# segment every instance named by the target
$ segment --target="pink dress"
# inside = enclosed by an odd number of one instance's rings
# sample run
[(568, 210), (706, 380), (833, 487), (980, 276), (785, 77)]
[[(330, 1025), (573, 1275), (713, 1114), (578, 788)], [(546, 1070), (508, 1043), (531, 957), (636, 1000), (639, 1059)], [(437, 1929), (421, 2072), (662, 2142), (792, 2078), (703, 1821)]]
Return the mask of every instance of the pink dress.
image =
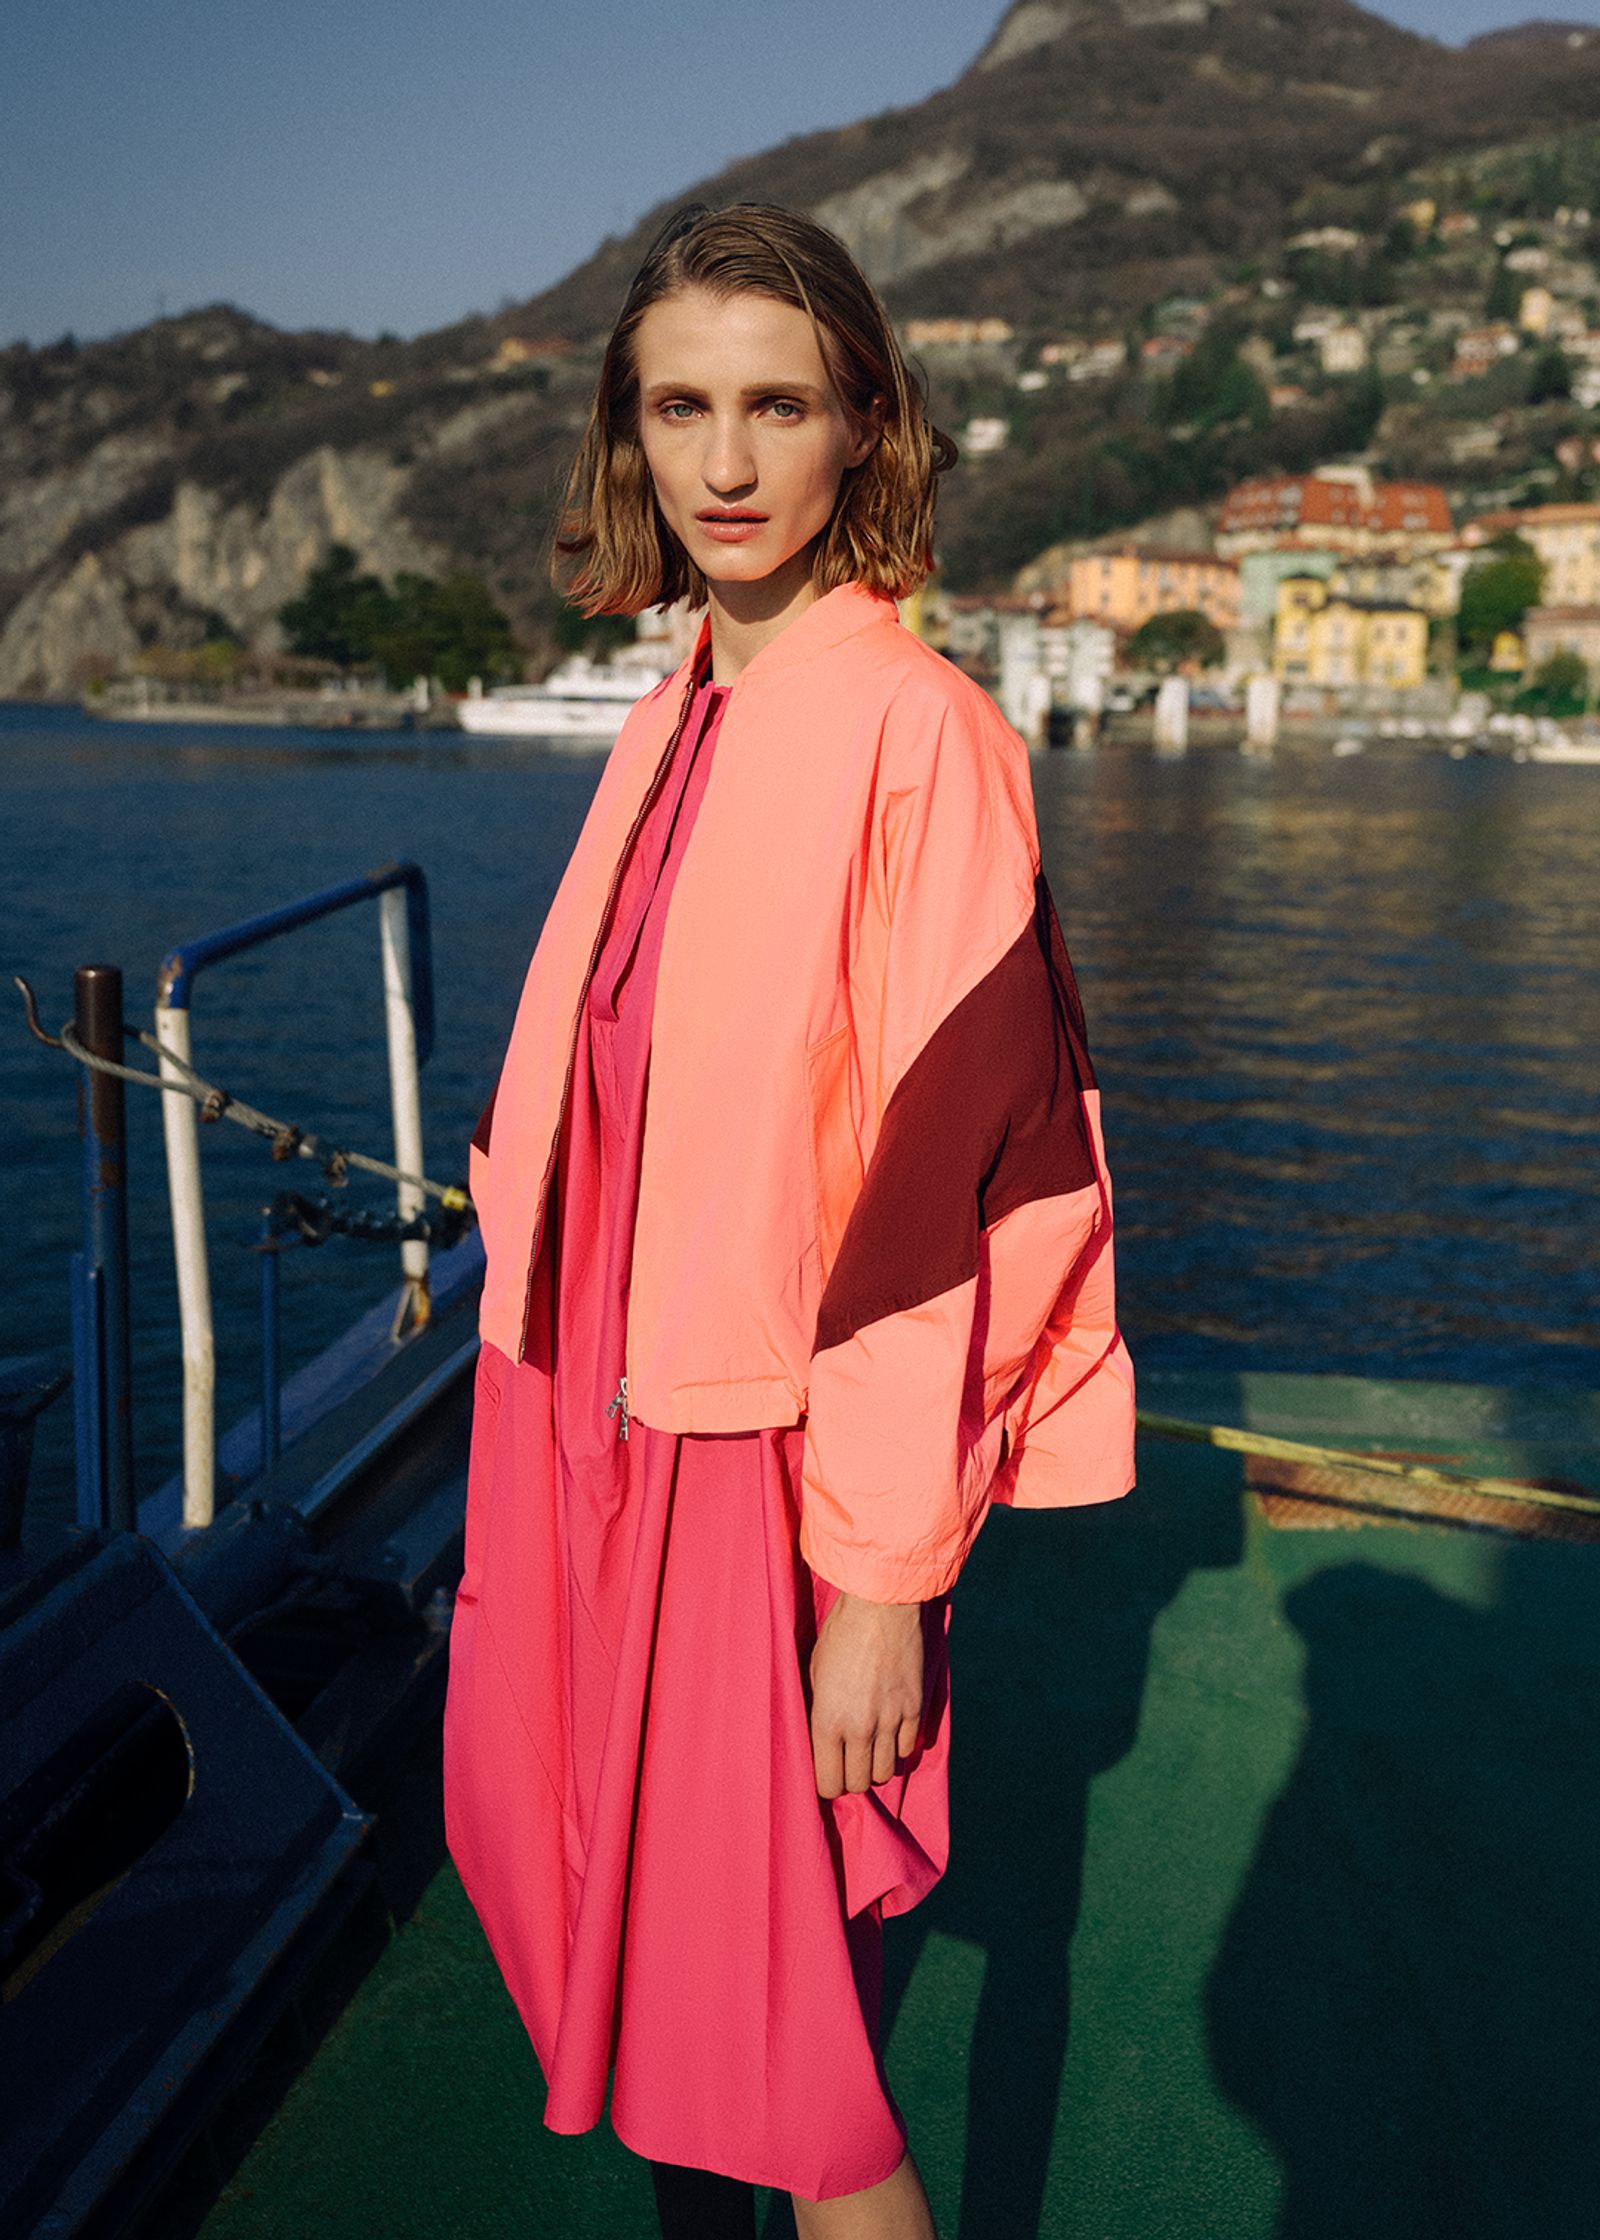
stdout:
[[(602, 2115), (610, 2071), (612, 2127), (632, 2151), (824, 2200), (880, 2182), (899, 2165), (906, 2137), (878, 2052), (881, 1918), (914, 1905), (942, 1874), (947, 1856), (948, 1596), (923, 1606), (927, 1686), (922, 1747), (885, 1785), (830, 1801), (817, 1795), (809, 1731), (809, 1651), (836, 1590), (804, 1565), (797, 1544), (803, 1423), (726, 1435), (672, 1435), (626, 1415), (620, 1383), (655, 981), (668, 901), (709, 771), (725, 695), (703, 666), (672, 762), (629, 852), (582, 1018), (535, 1290), (538, 1339), (520, 1365), (486, 1347), (478, 1392), (484, 1445), (473, 1466), (514, 1473), (519, 1521), (479, 1562), (519, 1561), (536, 1582), (530, 1639), (496, 1645), (499, 1671), (518, 1673), (517, 1716), (528, 1746), (526, 1795), (498, 1800), (499, 1850), (457, 1860), (538, 2054), (548, 2089), (543, 2121), (556, 2132), (586, 2132)], [(519, 1900), (501, 1913), (494, 1893), (514, 1876)], [(473, 1704), (453, 1695), (451, 1717), (471, 1720)]]

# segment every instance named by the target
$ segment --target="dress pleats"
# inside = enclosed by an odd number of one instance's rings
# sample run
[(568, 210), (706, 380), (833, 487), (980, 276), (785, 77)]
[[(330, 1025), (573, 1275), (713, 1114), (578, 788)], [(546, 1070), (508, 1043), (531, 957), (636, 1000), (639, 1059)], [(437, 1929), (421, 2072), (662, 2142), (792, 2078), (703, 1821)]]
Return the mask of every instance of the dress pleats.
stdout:
[[(453, 1852), (539, 2056), (548, 2088), (544, 2122), (558, 2132), (588, 2131), (609, 2105), (615, 2133), (636, 2153), (826, 2200), (879, 2182), (899, 2164), (906, 2137), (878, 2049), (882, 1918), (917, 1903), (947, 1861), (948, 1597), (924, 1605), (925, 1711), (922, 1745), (885, 1785), (830, 1801), (817, 1796), (809, 1733), (809, 1653), (836, 1590), (806, 1567), (797, 1550), (804, 1422), (718, 1436), (663, 1433), (626, 1414), (624, 1337), (655, 979), (671, 889), (711, 767), (725, 695), (701, 665), (689, 716), (629, 852), (582, 1016), (534, 1290), (534, 1337), (521, 1364), (485, 1347), (472, 1469), (495, 1474), (494, 1509), (516, 1508), (475, 1557), (482, 1603), (470, 1680), (452, 1677), (453, 1781), (474, 1780), (473, 1721), (488, 1721), (527, 1767), (523, 1793), (487, 1816), (504, 1833)], [(491, 1567), (510, 1560), (526, 1565), (517, 1605), (533, 1614), (509, 1643), (493, 1630)]]

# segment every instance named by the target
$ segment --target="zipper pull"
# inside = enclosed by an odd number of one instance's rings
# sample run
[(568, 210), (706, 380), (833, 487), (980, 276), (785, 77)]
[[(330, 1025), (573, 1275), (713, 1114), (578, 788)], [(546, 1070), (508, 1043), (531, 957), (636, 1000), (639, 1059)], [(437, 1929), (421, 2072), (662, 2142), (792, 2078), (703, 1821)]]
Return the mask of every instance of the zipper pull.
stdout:
[(628, 1424), (627, 1378), (625, 1372), (620, 1378), (618, 1390), (608, 1405), (606, 1411), (608, 1418), (616, 1416), (620, 1408), (621, 1415), (619, 1436), (625, 1441), (629, 1437)]

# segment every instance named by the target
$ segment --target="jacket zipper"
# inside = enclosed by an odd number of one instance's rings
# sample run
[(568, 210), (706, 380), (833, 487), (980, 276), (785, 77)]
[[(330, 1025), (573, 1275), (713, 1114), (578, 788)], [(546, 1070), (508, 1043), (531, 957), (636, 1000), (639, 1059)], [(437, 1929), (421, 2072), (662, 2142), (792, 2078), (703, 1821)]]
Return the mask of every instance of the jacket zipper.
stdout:
[(521, 1331), (519, 1335), (517, 1361), (524, 1361), (532, 1316), (533, 1290), (538, 1254), (537, 1247), (551, 1178), (557, 1154), (573, 1070), (582, 1009), (605, 936), (621, 875), (642, 822), (658, 793), (687, 719), (694, 695), (694, 678), (691, 666), (678, 718), (654, 775), (616, 859), (599, 926), (587, 964), (573, 1020), (556, 1125), (535, 1208)]
[(629, 1435), (629, 1412), (627, 1394), (627, 1377), (625, 1373), (620, 1378), (617, 1393), (608, 1405), (606, 1411), (607, 1418), (615, 1417), (620, 1409), (619, 1437), (625, 1442)]

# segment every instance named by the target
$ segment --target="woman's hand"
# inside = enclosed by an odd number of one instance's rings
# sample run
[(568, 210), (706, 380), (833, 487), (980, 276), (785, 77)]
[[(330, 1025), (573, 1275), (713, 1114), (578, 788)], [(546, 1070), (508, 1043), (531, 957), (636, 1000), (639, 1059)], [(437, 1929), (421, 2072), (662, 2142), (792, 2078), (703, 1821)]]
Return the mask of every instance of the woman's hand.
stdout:
[(898, 1758), (910, 1757), (918, 1744), (923, 1708), (922, 1604), (879, 1604), (840, 1591), (822, 1622), (810, 1660), (812, 1741), (818, 1794), (831, 1799), (846, 1791), (860, 1793), (892, 1776)]

